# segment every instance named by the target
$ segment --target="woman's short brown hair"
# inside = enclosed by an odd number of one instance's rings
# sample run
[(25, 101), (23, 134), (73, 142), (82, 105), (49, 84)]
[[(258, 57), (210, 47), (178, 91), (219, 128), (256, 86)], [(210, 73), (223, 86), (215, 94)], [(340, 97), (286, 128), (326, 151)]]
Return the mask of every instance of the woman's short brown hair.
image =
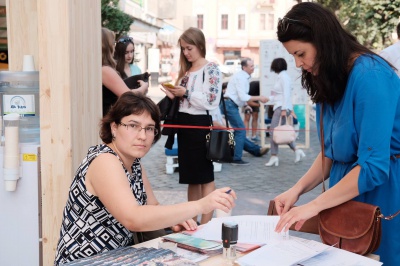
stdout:
[(271, 64), (271, 71), (275, 72), (276, 73), (280, 73), (282, 71), (287, 70), (287, 64), (285, 59), (281, 58), (277, 58), (273, 60)]
[(106, 115), (102, 119), (100, 123), (100, 131), (99, 133), (100, 137), (104, 143), (108, 144), (112, 142), (111, 123), (116, 122), (114, 123), (119, 124), (124, 117), (134, 114), (139, 115), (143, 114), (144, 112), (148, 112), (155, 123), (155, 129), (159, 132), (154, 138), (153, 144), (157, 142), (160, 138), (161, 134), (160, 125), (160, 112), (158, 107), (151, 99), (146, 96), (137, 94), (133, 94), (132, 92), (126, 92), (120, 96), (114, 105), (112, 105), (110, 109)]

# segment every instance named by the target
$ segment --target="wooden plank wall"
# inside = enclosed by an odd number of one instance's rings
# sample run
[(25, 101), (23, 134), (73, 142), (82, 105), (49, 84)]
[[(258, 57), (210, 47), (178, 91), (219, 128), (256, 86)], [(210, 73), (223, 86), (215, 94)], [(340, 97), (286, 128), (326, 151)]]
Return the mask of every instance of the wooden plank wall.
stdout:
[(10, 70), (17, 71), (22, 70), (22, 59), (24, 54), (33, 54), (40, 78), (41, 178), (43, 250), (43, 265), (53, 265), (56, 245), (58, 240), (63, 208), (65, 204), (70, 184), (76, 169), (89, 147), (99, 142), (98, 131), (98, 124), (101, 117), (101, 33), (100, 0), (7, 0), (7, 21), (9, 44), (9, 54)]
[(33, 55), (34, 57), (35, 69), (38, 70), (38, 56), (39, 52), (38, 43), (38, 28), (37, 5), (37, 0), (6, 0), (7, 18), (7, 30), (8, 52), (9, 62), (8, 66), (10, 71), (22, 71), (23, 55)]

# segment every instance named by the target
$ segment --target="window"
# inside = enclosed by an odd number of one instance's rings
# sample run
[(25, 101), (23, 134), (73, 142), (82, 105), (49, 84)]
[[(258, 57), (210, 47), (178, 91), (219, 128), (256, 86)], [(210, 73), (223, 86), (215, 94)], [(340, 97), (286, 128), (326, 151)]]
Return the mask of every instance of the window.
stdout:
[(260, 18), (259, 27), (260, 30), (266, 30), (266, 14), (260, 14)]
[(238, 17), (238, 30), (245, 30), (245, 14), (239, 14)]
[(197, 17), (197, 28), (201, 29), (202, 30), (204, 29), (203, 20), (203, 14), (198, 14)]
[(273, 30), (274, 28), (274, 14), (268, 14), (268, 28), (269, 30)]
[(222, 14), (221, 17), (221, 29), (223, 30), (227, 30), (228, 28), (228, 14)]

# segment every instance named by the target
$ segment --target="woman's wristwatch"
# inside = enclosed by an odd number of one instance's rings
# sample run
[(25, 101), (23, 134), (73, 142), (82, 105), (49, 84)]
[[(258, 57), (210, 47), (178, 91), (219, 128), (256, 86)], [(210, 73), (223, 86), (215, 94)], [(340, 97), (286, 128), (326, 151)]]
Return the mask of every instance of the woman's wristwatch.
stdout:
[(186, 88), (186, 90), (183, 96), (182, 97), (187, 99), (189, 95), (188, 96), (189, 92)]

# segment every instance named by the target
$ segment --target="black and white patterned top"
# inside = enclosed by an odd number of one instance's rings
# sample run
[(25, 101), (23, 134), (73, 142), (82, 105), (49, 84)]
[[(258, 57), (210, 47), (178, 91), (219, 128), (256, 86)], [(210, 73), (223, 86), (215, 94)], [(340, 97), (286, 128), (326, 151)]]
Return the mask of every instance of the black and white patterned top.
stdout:
[[(60, 234), (60, 238), (57, 247), (55, 265), (61, 264), (125, 246), (133, 245), (133, 234), (115, 219), (105, 207), (98, 197), (93, 195), (87, 191), (85, 181), (88, 168), (91, 162), (98, 156), (105, 153), (110, 153), (118, 157), (116, 153), (105, 144), (89, 147), (87, 155), (77, 170), (69, 192), (69, 197), (63, 212), (63, 217)], [(131, 189), (139, 205), (145, 205), (147, 202), (147, 196), (143, 184), (142, 176), (141, 172), (140, 159), (136, 159), (132, 166), (132, 176), (123, 165), (121, 160), (121, 164), (130, 183)]]

